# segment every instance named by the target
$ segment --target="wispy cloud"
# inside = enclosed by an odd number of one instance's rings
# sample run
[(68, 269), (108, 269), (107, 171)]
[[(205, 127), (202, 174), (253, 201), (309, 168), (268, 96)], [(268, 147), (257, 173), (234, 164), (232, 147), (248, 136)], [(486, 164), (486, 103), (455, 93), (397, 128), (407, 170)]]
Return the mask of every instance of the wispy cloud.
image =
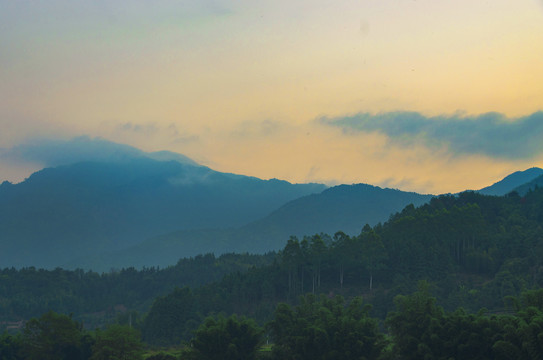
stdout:
[(387, 136), (389, 142), (404, 147), (410, 147), (416, 145), (423, 145), (431, 149), (446, 149), (456, 155), (478, 154), (496, 158), (513, 160), (518, 159), (530, 159), (543, 154), (543, 112), (536, 112), (527, 116), (511, 119), (499, 113), (489, 113), (476, 116), (464, 116), (460, 114), (428, 117), (416, 112), (391, 112), (377, 114), (361, 113), (351, 116), (332, 118), (323, 117), (317, 120), (322, 124), (343, 128), (344, 133), (380, 133)]
[(146, 152), (131, 146), (114, 142), (98, 137), (92, 138), (88, 136), (79, 136), (70, 140), (52, 139), (35, 139), (29, 142), (21, 144), (11, 148), (0, 148), (0, 162), (15, 164), (22, 166), (26, 164), (33, 164), (41, 166), (52, 167), (70, 164), (83, 161), (100, 161), (115, 162), (143, 158), (148, 158), (160, 161), (175, 161), (185, 164), (197, 165), (197, 163), (184, 155), (168, 151)]
[(283, 131), (288, 127), (288, 125), (279, 121), (270, 120), (270, 119), (259, 121), (256, 120), (252, 121), (245, 121), (240, 124), (233, 129), (230, 134), (233, 138), (262, 137), (267, 138), (279, 135)]
[(16, 146), (10, 149), (5, 149), (0, 155), (1, 158), (17, 163), (36, 163), (45, 166), (58, 166), (83, 161), (99, 161), (107, 160), (112, 161), (135, 157), (144, 156), (144, 152), (131, 146), (114, 143), (100, 138), (91, 138), (87, 136), (82, 136), (69, 140), (37, 140)]

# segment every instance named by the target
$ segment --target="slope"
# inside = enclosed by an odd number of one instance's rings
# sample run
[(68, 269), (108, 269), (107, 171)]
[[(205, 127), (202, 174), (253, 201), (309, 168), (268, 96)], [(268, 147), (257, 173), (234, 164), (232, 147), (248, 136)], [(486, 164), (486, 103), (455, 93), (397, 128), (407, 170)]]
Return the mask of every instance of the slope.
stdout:
[(158, 161), (143, 157), (136, 157), (114, 162), (85, 162), (45, 169), (35, 173), (22, 183), (17, 184), (3, 183), (0, 187), (0, 266), (25, 266), (48, 267), (60, 266), (76, 258), (124, 248), (156, 235), (182, 229), (233, 227), (242, 225), (263, 216), (287, 201), (315, 192), (322, 191), (326, 186), (318, 184), (293, 184), (275, 179), (266, 181), (252, 177), (216, 172), (206, 167), (180, 163), (176, 161)]
[(522, 171), (518, 171), (511, 174), (507, 176), (503, 179), (497, 182), (492, 185), (479, 190), (478, 192), (485, 195), (494, 195), (499, 196), (504, 195), (514, 190), (518, 187), (523, 185), (542, 175), (543, 175), (543, 169), (535, 167)]
[(182, 230), (149, 239), (131, 248), (89, 259), (79, 259), (79, 264), (84, 264), (88, 261), (101, 269), (107, 269), (112, 266), (118, 267), (133, 266), (163, 266), (175, 264), (179, 258), (210, 252), (217, 254), (232, 252), (244, 252), (261, 253), (282, 248), (290, 236), (303, 236), (322, 232), (332, 235), (339, 230), (356, 236), (366, 223), (373, 225), (387, 220), (390, 215), (400, 210), (409, 204), (420, 205), (430, 200), (432, 196), (391, 189), (386, 189), (364, 184), (355, 185), (341, 185), (327, 189), (318, 194), (312, 194), (290, 201), (265, 217), (238, 228), (220, 229)]

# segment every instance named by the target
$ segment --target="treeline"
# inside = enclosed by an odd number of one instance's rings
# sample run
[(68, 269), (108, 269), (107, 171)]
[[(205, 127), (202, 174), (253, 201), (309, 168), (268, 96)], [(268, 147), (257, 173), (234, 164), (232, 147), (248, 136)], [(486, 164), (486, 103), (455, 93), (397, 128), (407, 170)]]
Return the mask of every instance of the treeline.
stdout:
[[(485, 196), (472, 192), (437, 197), (422, 207), (407, 206), (402, 212), (392, 215), (387, 223), (363, 227), (359, 235), (350, 237), (340, 231), (332, 236), (320, 234), (299, 239), (292, 237), (278, 254), (259, 255), (230, 255), (217, 258), (212, 255), (182, 260), (175, 267), (164, 269), (125, 270), (99, 275), (91, 272), (55, 270), (7, 269), (0, 274), (0, 311), (16, 320), (34, 317), (49, 310), (72, 314), (88, 328), (101, 324), (92, 322), (97, 312), (113, 308), (110, 320), (138, 329), (145, 343), (156, 346), (174, 345), (191, 339), (196, 329), (209, 316), (236, 314), (249, 317), (262, 325), (274, 320), (278, 302), (297, 307), (300, 296), (309, 293), (333, 298), (339, 294), (350, 303), (356, 296), (363, 296), (364, 302), (372, 305), (372, 315), (380, 321), (387, 321), (392, 334), (391, 313), (396, 310), (395, 297), (415, 292), (419, 280), (428, 280), (434, 288), (434, 294), (444, 310), (443, 314), (457, 314), (455, 309), (464, 308), (463, 316), (468, 318), (484, 307), (497, 314), (507, 308), (503, 299), (520, 296), (521, 292), (543, 287), (543, 189), (536, 189), (522, 197), (515, 193), (502, 197)], [(115, 305), (123, 305), (115, 315)], [(440, 321), (449, 321), (448, 315)]]
[[(252, 319), (235, 315), (209, 316), (203, 321), (184, 345), (177, 344), (179, 350), (174, 353), (170, 351), (146, 352), (145, 360), (216, 360), (289, 359), (301, 360), (330, 359), (406, 360), (431, 359), (499, 359), (534, 360), (543, 357), (543, 289), (526, 291), (518, 297), (509, 297), (510, 311), (506, 314), (489, 314), (484, 308), (472, 315), (460, 308), (450, 312), (437, 305), (435, 298), (431, 296), (428, 282), (419, 282), (418, 290), (410, 295), (400, 295), (395, 298), (395, 307), (382, 322), (370, 315), (371, 305), (365, 304), (360, 296), (346, 302), (343, 297), (310, 294), (300, 297), (298, 306), (281, 303), (275, 309), (272, 320), (262, 328)], [(111, 325), (104, 330), (88, 331), (68, 316), (50, 312), (29, 321), (22, 332), (16, 335), (0, 335), (0, 358), (7, 360), (38, 359), (102, 360), (117, 359), (144, 360), (144, 346), (137, 331), (128, 326)]]
[(276, 255), (271, 253), (263, 255), (235, 254), (226, 254), (216, 258), (213, 254), (200, 255), (193, 258), (180, 259), (176, 265), (161, 269), (152, 267), (139, 270), (132, 268), (118, 270), (114, 269), (107, 273), (99, 274), (93, 271), (56, 269), (52, 270), (37, 269), (32, 267), (19, 269), (7, 268), (0, 271), (0, 325), (39, 316), (50, 310), (60, 313), (72, 314), (79, 320), (84, 320), (85, 326), (90, 327), (102, 326), (107, 321), (111, 322), (118, 314), (128, 310), (143, 312), (148, 310), (156, 297), (169, 293), (177, 287), (189, 286), (195, 288), (207, 283), (219, 280), (227, 274), (234, 272), (243, 272), (252, 267), (261, 267), (272, 263)]
[(393, 308), (395, 296), (415, 291), (418, 280), (429, 280), (435, 287), (435, 294), (444, 308), (450, 311), (460, 307), (469, 312), (477, 312), (481, 307), (500, 312), (505, 306), (503, 299), (509, 296), (518, 296), (522, 291), (542, 287), (543, 255), (543, 190), (536, 190), (523, 197), (513, 193), (505, 197), (483, 196), (472, 192), (434, 198), (430, 203), (418, 208), (409, 205), (400, 213), (393, 215), (388, 222), (373, 227), (365, 226), (357, 237), (338, 232), (332, 237), (323, 234), (299, 239), (291, 237), (272, 265), (226, 275), (222, 280), (198, 288), (180, 289), (157, 299), (141, 324), (144, 339), (151, 344), (164, 345), (186, 340), (206, 314), (223, 312), (227, 314), (236, 313), (253, 317), (261, 324), (271, 320), (276, 304), (280, 302), (295, 304), (298, 296), (306, 293), (340, 295), (349, 298), (362, 295), (373, 307), (375, 316), (383, 320)]

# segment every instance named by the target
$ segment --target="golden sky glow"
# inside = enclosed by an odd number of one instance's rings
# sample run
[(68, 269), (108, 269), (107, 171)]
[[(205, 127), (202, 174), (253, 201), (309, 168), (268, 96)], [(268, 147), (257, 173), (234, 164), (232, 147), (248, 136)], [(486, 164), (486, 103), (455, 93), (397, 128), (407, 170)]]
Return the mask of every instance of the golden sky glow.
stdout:
[[(352, 134), (318, 121), (321, 117), (337, 119), (360, 113), (380, 114), (395, 111), (415, 111), (427, 116), (474, 116), (490, 112), (500, 113), (512, 121), (543, 109), (543, 2), (534, 0), (468, 0), (446, 1), (425, 0), (291, 1), (101, 1), (63, 1), (25, 2), (0, 0), (0, 148), (8, 149), (36, 138), (68, 139), (82, 134), (128, 144), (147, 151), (168, 150), (182, 153), (217, 170), (297, 182), (355, 183), (360, 182), (428, 193), (452, 192), (489, 185), (511, 172), (533, 166), (543, 166), (543, 145), (532, 147), (530, 155), (507, 157), (486, 153), (455, 153), (446, 142), (436, 149), (423, 144), (405, 145), (385, 133), (362, 131)], [(0, 179), (19, 181), (40, 164), (15, 163), (0, 157)]]

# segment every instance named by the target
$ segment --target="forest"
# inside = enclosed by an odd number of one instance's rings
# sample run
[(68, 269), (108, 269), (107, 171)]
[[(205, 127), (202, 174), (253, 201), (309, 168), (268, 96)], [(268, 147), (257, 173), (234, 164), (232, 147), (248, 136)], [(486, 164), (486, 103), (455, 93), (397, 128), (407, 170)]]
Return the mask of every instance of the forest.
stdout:
[[(341, 358), (392, 359), (535, 359), (543, 356), (543, 189), (536, 188), (522, 196), (514, 192), (502, 197), (466, 192), (456, 195), (442, 195), (419, 207), (408, 206), (377, 226), (361, 225), (360, 235), (349, 236), (341, 232), (287, 239), (282, 251), (263, 255), (229, 254), (218, 257), (209, 254), (181, 260), (174, 266), (164, 268), (122, 269), (100, 274), (81, 270), (4, 269), (0, 271), (0, 319), (5, 329), (0, 342), (0, 359), (45, 359), (42, 349), (48, 347), (51, 358), (90, 359), (123, 358), (122, 351), (134, 350), (128, 358), (169, 359), (334, 359)], [(63, 340), (50, 340), (58, 331), (67, 332)], [(128, 344), (125, 350), (115, 348), (121, 344)]]

